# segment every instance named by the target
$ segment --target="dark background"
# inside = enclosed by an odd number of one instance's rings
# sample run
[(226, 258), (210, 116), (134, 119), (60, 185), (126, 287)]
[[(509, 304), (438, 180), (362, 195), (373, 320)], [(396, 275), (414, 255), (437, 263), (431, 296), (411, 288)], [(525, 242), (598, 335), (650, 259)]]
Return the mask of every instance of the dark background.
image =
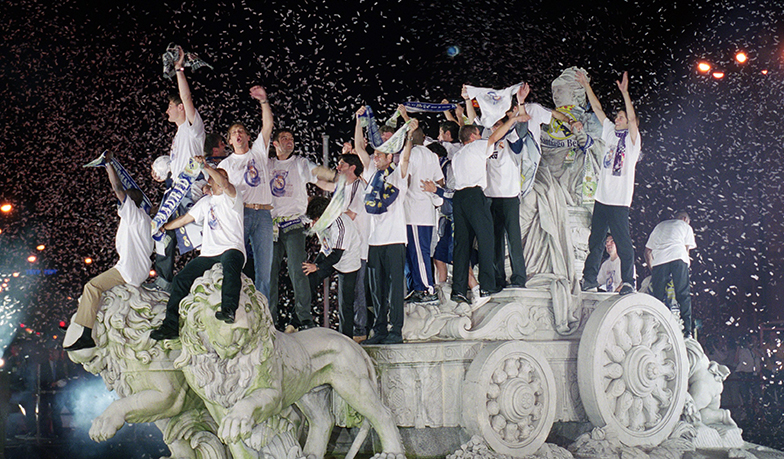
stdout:
[[(165, 119), (166, 93), (177, 84), (162, 77), (161, 55), (171, 41), (198, 54), (216, 68), (187, 71), (195, 101), (209, 132), (222, 132), (237, 119), (258, 130), (261, 122), (257, 104), (247, 95), (250, 85), (266, 86), (278, 126), (293, 129), (299, 149), (320, 162), (322, 133), (330, 136), (331, 164), (353, 132), (353, 111), (366, 102), (385, 118), (404, 100), (458, 100), (462, 83), (502, 88), (523, 80), (532, 84), (531, 100), (552, 108), (550, 83), (565, 68), (575, 65), (586, 68), (593, 77), (593, 87), (609, 114), (622, 104), (615, 82), (628, 69), (632, 97), (641, 121), (643, 156), (638, 166), (631, 222), (640, 279), (649, 274), (641, 253), (654, 225), (680, 208), (690, 212), (699, 248), (692, 252), (692, 296), (701, 337), (733, 337), (759, 331), (762, 323), (781, 321), (784, 280), (782, 173), (784, 78), (782, 37), (784, 10), (778, 1), (708, 1), (588, 2), (579, 10), (554, 2), (253, 2), (161, 2), (145, 7), (102, 1), (49, 2), (28, 0), (0, 2), (0, 203), (13, 203), (13, 211), (0, 215), (0, 276), (9, 280), (0, 295), (0, 352), (12, 338), (51, 347), (60, 339), (57, 323), (73, 314), (83, 283), (116, 263), (114, 237), (118, 218), (105, 172), (80, 166), (110, 148), (156, 203), (164, 190), (148, 176), (151, 161), (168, 152), (176, 127)], [(705, 58), (727, 73), (721, 81), (695, 72), (698, 60)], [(766, 347), (777, 348), (781, 342), (776, 333), (760, 333)], [(732, 60), (736, 51), (745, 49), (751, 60), (741, 67)], [(436, 117), (425, 122), (428, 135), (437, 136)], [(772, 353), (768, 364), (780, 369), (777, 355)], [(454, 58), (446, 53), (451, 45), (461, 50)], [(35, 264), (25, 261), (30, 253), (39, 256)]]

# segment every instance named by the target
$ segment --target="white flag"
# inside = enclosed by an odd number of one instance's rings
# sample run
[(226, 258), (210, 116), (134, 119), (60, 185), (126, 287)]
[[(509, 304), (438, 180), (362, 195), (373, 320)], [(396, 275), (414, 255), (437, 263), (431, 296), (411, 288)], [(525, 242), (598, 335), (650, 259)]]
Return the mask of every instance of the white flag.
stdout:
[(483, 126), (489, 129), (499, 120), (504, 117), (506, 112), (510, 109), (513, 95), (516, 94), (521, 85), (517, 84), (510, 87), (500, 90), (489, 88), (482, 88), (470, 86), (466, 86), (469, 97), (477, 100), (481, 111), (481, 117), (479, 121)]

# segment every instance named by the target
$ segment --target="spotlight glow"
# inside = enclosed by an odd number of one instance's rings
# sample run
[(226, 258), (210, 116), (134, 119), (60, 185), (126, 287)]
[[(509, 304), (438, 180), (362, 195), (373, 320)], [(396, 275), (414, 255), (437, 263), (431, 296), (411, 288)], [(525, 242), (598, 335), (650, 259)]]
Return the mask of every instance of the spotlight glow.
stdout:
[(743, 64), (747, 62), (748, 58), (748, 57), (745, 52), (741, 51), (737, 53), (736, 52), (735, 59), (738, 63)]
[(697, 68), (700, 72), (705, 73), (709, 72), (712, 68), (710, 64), (704, 61), (703, 61), (698, 64)]
[(84, 263), (90, 265), (88, 264), (92, 264), (93, 261), (92, 258), (88, 257), (84, 259)]
[(716, 71), (712, 73), (713, 78), (717, 79), (721, 79), (725, 76), (724, 72), (720, 71)]
[(0, 206), (0, 211), (7, 213), (11, 211), (13, 207), (12, 206), (11, 204), (7, 203)]
[(41, 244), (36, 247), (36, 248), (38, 251), (42, 251), (46, 248), (44, 244)]
[(760, 72), (764, 75), (767, 75), (768, 74), (768, 70), (766, 69), (765, 69)]
[(28, 262), (32, 263), (36, 261), (37, 259), (38, 258), (34, 255), (30, 255), (27, 259)]

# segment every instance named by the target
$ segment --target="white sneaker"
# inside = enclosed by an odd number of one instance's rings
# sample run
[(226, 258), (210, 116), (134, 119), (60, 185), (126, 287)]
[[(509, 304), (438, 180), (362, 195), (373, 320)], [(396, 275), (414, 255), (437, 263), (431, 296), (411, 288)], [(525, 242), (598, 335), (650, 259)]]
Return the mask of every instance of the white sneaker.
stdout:
[(480, 289), (479, 284), (471, 289), (471, 298), (469, 298), (473, 301), (475, 301), (481, 297), (480, 293)]

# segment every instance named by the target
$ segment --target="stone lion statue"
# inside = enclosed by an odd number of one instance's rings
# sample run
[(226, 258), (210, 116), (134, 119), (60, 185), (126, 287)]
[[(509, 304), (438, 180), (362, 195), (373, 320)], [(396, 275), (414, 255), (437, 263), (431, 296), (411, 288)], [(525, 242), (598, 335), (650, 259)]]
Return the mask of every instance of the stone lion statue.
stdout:
[[(218, 435), (229, 447), (234, 458), (259, 457), (250, 450), (258, 450), (282, 439), (288, 445), (294, 437), (291, 407), (295, 404), (307, 418), (309, 429), (303, 452), (306, 457), (323, 457), (335, 422), (328, 395), (335, 393), (334, 404), (340, 407), (342, 399), (349, 406), (347, 426), (361, 425), (360, 432), (346, 457), (352, 458), (365, 438), (371, 425), (377, 431), (384, 453), (403, 456), (404, 451), (397, 427), (389, 410), (380, 399), (374, 367), (368, 355), (352, 340), (330, 329), (316, 328), (292, 334), (282, 334), (275, 329), (265, 299), (244, 276), (235, 323), (228, 325), (214, 317), (221, 300), (222, 267), (218, 264), (194, 283), (190, 294), (180, 304), (180, 315), (182, 352), (174, 365), (182, 370), (189, 384), (204, 401), (209, 411), (219, 424)], [(274, 457), (291, 454), (285, 451)]]
[(182, 371), (174, 369), (174, 359), (180, 351), (171, 347), (165, 348), (149, 338), (149, 332), (160, 324), (165, 314), (166, 294), (153, 293), (128, 285), (120, 285), (104, 293), (103, 308), (99, 311), (93, 333), (97, 347), (69, 352), (70, 359), (92, 373), (102, 376), (108, 390), (115, 390), (120, 398), (110, 404), (104, 412), (93, 421), (89, 433), (92, 439), (99, 442), (111, 438), (126, 423), (154, 422), (162, 432), (164, 441), (169, 447), (173, 458), (198, 458), (222, 459), (228, 457), (226, 449), (216, 435), (217, 425), (198, 396), (190, 389)]

